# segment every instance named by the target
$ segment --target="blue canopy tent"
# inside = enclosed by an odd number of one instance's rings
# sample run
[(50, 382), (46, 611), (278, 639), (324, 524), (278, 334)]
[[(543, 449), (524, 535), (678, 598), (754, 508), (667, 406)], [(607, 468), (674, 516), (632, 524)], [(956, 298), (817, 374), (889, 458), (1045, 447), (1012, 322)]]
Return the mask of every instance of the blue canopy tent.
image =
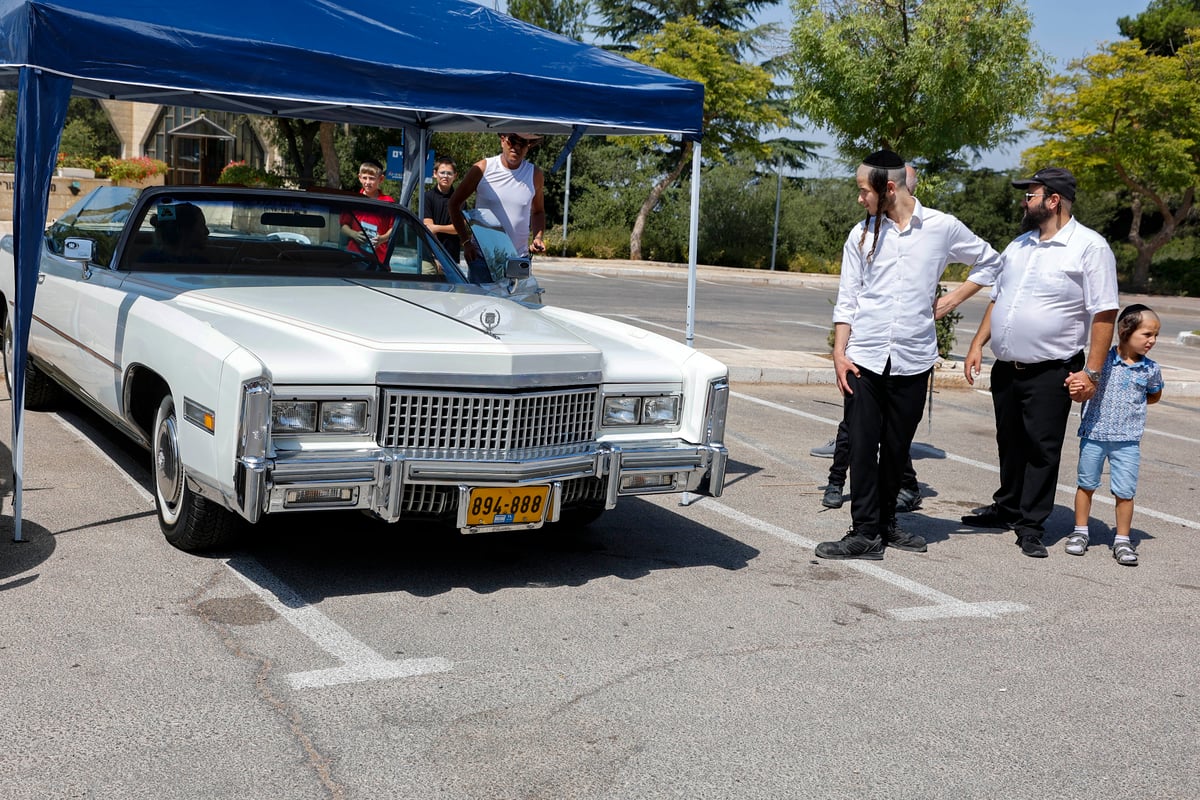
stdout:
[[(695, 141), (688, 299), (688, 338), (691, 342), (694, 315), (696, 215), (703, 87), (502, 15), (467, 0), (293, 0), (287, 4), (213, 0), (203, 3), (163, 3), (159, 0), (0, 0), (0, 90), (18, 90), (14, 231), (17, 272), (12, 312), (14, 340), (12, 411), (15, 538), (21, 539), (24, 373), (49, 188), (70, 95), (399, 128), (415, 133), (411, 138), (422, 151), (431, 131), (497, 131), (516, 128), (547, 134), (674, 134)], [(416, 185), (416, 173), (406, 176), (406, 191)]]

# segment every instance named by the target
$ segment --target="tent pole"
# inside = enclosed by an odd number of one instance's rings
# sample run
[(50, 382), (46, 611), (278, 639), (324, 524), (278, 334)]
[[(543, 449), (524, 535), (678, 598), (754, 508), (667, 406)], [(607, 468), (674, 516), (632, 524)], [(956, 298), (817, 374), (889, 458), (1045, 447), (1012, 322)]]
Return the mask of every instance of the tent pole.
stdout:
[(777, 191), (775, 207), (774, 225), (771, 254), (770, 268), (773, 272), (776, 268), (776, 261), (778, 234), (780, 214), (782, 181), (782, 153), (778, 155), (777, 168)]
[(698, 223), (700, 192), (700, 179), (701, 147), (698, 140), (693, 143), (692, 158), (692, 170), (689, 217), (688, 272), (687, 306), (686, 315), (686, 344), (690, 347), (694, 347), (695, 306), (697, 275)]
[(566, 162), (565, 181), (563, 208), (562, 252), (562, 257), (567, 257), (567, 237), (569, 206), (571, 171), (571, 154), (568, 154)]
[(426, 216), (425, 211), (425, 167), (427, 156), (427, 146), (430, 139), (430, 135), (427, 129), (419, 129), (419, 144), (417, 192), (418, 200), (418, 219), (424, 220)]
[[(699, 212), (701, 148), (700, 142), (696, 140), (693, 144), (692, 157), (692, 169), (689, 211), (688, 278), (686, 323), (686, 345), (694, 348), (695, 305), (697, 282), (698, 216)], [(680, 506), (688, 506), (700, 499), (700, 495), (684, 492), (680, 498)]]
[(13, 194), (14, 292), (11, 326), (12, 335), (12, 390), (11, 394), (14, 542), (22, 542), (24, 468), (24, 405), (28, 342), (43, 248), (43, 236), (47, 214), (47, 200), (72, 87), (72, 80), (33, 67), (21, 67), (19, 71), (14, 190)]

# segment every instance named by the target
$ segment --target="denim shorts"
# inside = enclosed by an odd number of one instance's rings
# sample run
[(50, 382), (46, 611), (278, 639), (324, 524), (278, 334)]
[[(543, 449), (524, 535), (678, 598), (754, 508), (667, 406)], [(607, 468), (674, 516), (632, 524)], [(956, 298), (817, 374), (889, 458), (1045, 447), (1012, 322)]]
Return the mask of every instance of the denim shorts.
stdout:
[(1132, 499), (1135, 495), (1138, 478), (1140, 459), (1140, 441), (1098, 441), (1082, 438), (1080, 442), (1080, 451), (1078, 464), (1077, 485), (1085, 490), (1094, 491), (1101, 483), (1103, 464), (1107, 457), (1110, 470), (1110, 489), (1112, 494), (1119, 499)]

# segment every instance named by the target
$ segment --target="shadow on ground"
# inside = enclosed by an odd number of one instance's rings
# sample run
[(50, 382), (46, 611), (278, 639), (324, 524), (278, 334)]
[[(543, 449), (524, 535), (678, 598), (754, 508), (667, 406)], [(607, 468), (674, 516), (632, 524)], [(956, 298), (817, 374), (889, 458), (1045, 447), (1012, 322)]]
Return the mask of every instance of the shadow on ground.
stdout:
[(48, 560), (55, 551), (56, 543), (54, 535), (44, 528), (25, 519), (22, 526), (22, 542), (14, 542), (14, 522), (11, 512), (11, 507), (5, 498), (5, 513), (0, 519), (0, 591), (18, 588), (33, 582), (39, 577), (40, 573), (26, 574)]
[(484, 594), (512, 588), (547, 588), (582, 585), (594, 580), (614, 577), (633, 581), (659, 570), (705, 567), (733, 570), (744, 569), (759, 551), (689, 518), (687, 509), (666, 508), (637, 498), (625, 498), (619, 506), (585, 528), (551, 525), (539, 530), (462, 535), (445, 527), (384, 524), (355, 513), (293, 514), (267, 519), (246, 536), (244, 549), (223, 555), (251, 556), (311, 603), (325, 597), (401, 591), (418, 596), (432, 596), (461, 588)]

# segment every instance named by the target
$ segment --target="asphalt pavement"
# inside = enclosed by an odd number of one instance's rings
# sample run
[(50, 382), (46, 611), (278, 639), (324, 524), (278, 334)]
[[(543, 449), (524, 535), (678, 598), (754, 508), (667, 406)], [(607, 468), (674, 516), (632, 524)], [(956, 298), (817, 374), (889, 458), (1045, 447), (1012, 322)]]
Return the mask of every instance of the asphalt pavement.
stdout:
[[(727, 364), (732, 382), (755, 384), (832, 385), (835, 381), (830, 354), (794, 350), (713, 348), (702, 347), (702, 351)], [(580, 270), (617, 277), (622, 276), (687, 281), (688, 265), (658, 262), (611, 259), (587, 259), (538, 256), (534, 263), (534, 272), (572, 272)], [(833, 275), (698, 265), (697, 281), (764, 286), (777, 286), (798, 289), (809, 287), (835, 291), (839, 276)], [(1200, 330), (1200, 298), (1136, 295), (1122, 293), (1122, 305), (1140, 301), (1163, 312), (1170, 311), (1194, 317)], [(1167, 394), (1174, 397), (1200, 397), (1200, 370), (1161, 364)], [(968, 388), (960, 361), (940, 361), (934, 371), (934, 386), (941, 388)], [(973, 388), (990, 389), (990, 365), (986, 360)], [(1177, 339), (1180, 344), (1200, 348), (1200, 335), (1182, 331)], [(959, 284), (953, 282), (945, 284), (951, 289)]]
[[(6, 800), (83, 797), (99, 800), (466, 798), (925, 800), (1200, 798), (1200, 707), (1193, 664), (1200, 645), (1195, 574), (1197, 402), (1170, 397), (1155, 406), (1143, 453), (1135, 522), (1143, 564), (1130, 570), (1110, 556), (1112, 502), (1097, 493), (1095, 546), (1084, 558), (1064, 554), (1061, 541), (1073, 522), (1071, 473), (1063, 466), (1044, 560), (1023, 557), (1009, 532), (965, 529), (957, 521), (995, 490), (994, 423), (989, 398), (975, 391), (942, 391), (914, 450), (924, 505), (902, 521), (930, 542), (928, 553), (888, 553), (883, 563), (816, 559), (814, 544), (844, 534), (851, 509), (823, 509), (820, 500), (830, 461), (807, 455), (837, 427), (842, 404), (827, 384), (831, 370), (819, 347), (833, 277), (702, 269), (697, 341), (742, 350), (709, 350), (733, 366), (726, 489), (721, 498), (628, 497), (589, 529), (461, 535), (334, 512), (272, 515), (239, 548), (203, 557), (176, 551), (162, 537), (153, 508), (150, 458), (77, 404), (25, 415), (23, 543), (13, 543), (12, 504), (0, 508), (0, 658), (12, 680), (0, 699), (6, 746), (0, 761), (0, 796)], [(613, 316), (677, 334), (684, 268), (571, 261), (542, 267), (549, 290), (580, 307), (598, 307), (609, 296)], [(730, 280), (812, 286), (820, 293), (777, 292), (767, 322), (750, 318), (764, 293), (719, 284)], [(0, 486), (7, 474), (10, 402), (0, 388)], [(568, 279), (579, 271), (640, 272), (644, 280)], [(1196, 369), (1200, 353), (1171, 344), (1163, 355)], [(765, 335), (793, 315), (806, 336)], [(1194, 310), (1174, 311), (1171, 331), (1193, 327)], [(793, 351), (758, 349), (795, 341), (812, 342)]]

